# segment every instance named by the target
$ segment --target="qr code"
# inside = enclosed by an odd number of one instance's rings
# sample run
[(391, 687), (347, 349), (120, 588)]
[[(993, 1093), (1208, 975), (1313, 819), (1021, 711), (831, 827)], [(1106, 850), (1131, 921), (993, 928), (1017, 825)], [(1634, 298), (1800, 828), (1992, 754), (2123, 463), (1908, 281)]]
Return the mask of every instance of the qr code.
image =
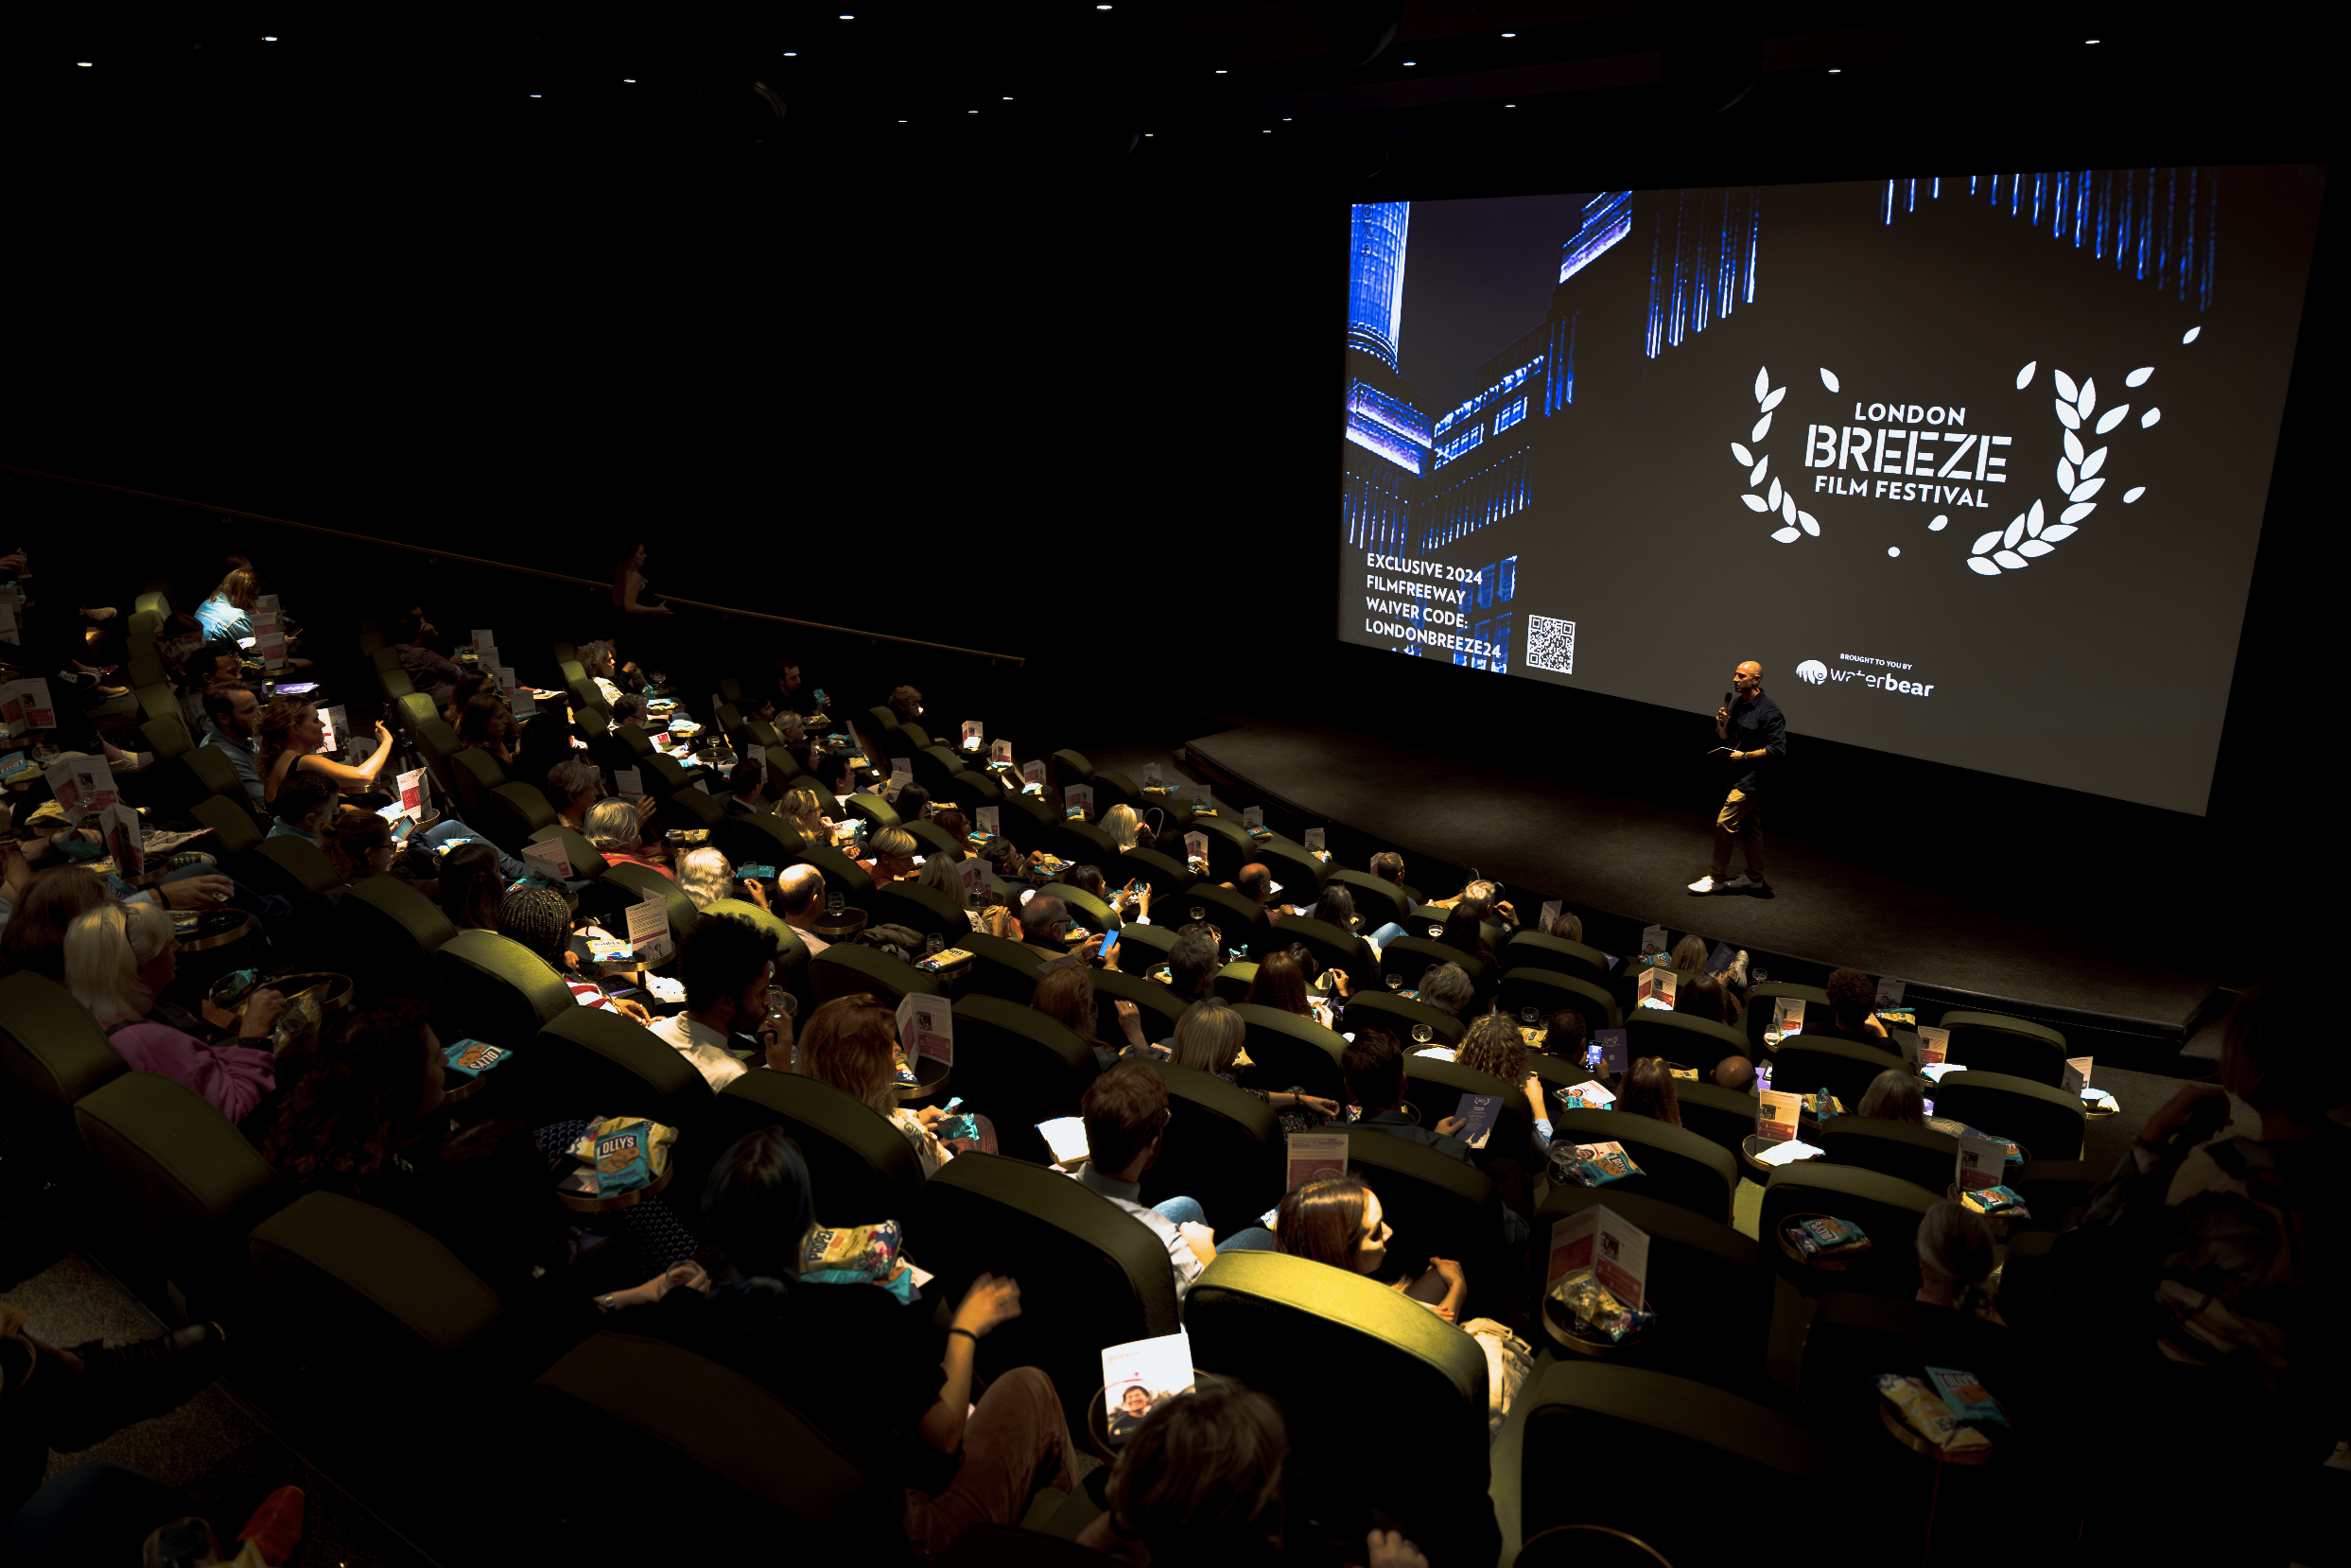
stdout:
[(1529, 618), (1525, 662), (1530, 667), (1561, 673), (1572, 673), (1576, 634), (1575, 621), (1530, 615)]

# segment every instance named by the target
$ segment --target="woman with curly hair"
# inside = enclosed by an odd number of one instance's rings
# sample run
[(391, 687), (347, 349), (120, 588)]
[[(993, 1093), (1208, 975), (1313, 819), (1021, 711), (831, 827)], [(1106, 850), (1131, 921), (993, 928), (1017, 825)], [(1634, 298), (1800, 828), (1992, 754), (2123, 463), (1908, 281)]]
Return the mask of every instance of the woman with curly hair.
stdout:
[(315, 704), (305, 700), (279, 695), (270, 700), (259, 720), (255, 743), (255, 764), (264, 783), (265, 802), (273, 802), (280, 788), (296, 769), (322, 774), (355, 803), (373, 798), (376, 804), (389, 804), (388, 798), (374, 793), (379, 777), (392, 758), (392, 735), (380, 720), (375, 725), (375, 746), (365, 761), (356, 766), (340, 763), (322, 754), (323, 725)]
[(897, 1101), (898, 1065), (903, 1059), (894, 1010), (867, 992), (836, 998), (818, 1007), (798, 1035), (802, 1070), (807, 1074), (840, 1089), (890, 1120), (914, 1148), (927, 1176), (936, 1174), (951, 1155), (931, 1130), (949, 1114), (937, 1106), (907, 1110)]
[(1522, 1089), (1533, 1121), (1534, 1154), (1539, 1160), (1546, 1159), (1553, 1134), (1540, 1077), (1529, 1070), (1525, 1042), (1515, 1019), (1502, 1014), (1487, 1014), (1473, 1020), (1455, 1056), (1455, 1062)]

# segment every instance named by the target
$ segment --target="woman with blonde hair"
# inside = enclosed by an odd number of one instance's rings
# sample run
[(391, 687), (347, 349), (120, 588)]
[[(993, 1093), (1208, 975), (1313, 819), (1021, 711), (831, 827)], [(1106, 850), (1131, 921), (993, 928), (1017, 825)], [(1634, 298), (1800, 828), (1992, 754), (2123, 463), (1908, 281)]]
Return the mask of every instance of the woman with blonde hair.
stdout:
[(705, 846), (689, 851), (678, 862), (677, 882), (699, 911), (717, 901), (734, 897), (739, 884), (746, 899), (763, 910), (769, 908), (762, 886), (757, 880), (738, 884), (730, 862), (721, 850)]
[(941, 894), (960, 908), (965, 904), (962, 880), (955, 862), (943, 853), (929, 855), (915, 873), (914, 880)]
[(252, 615), (260, 593), (260, 576), (249, 566), (239, 566), (229, 570), (212, 595), (200, 603), (194, 614), (208, 641), (228, 641), (254, 636)]
[(788, 791), (781, 796), (776, 809), (777, 814), (796, 827), (809, 844), (821, 846), (830, 845), (832, 824), (825, 809), (825, 802), (813, 787), (802, 783)]
[(315, 704), (303, 699), (277, 695), (269, 702), (260, 718), (255, 743), (255, 764), (263, 779), (265, 803), (274, 801), (279, 789), (296, 769), (322, 774), (333, 780), (347, 797), (374, 792), (381, 775), (391, 758), (392, 733), (380, 720), (375, 724), (375, 747), (365, 761), (356, 766), (340, 763), (322, 754), (324, 727)]
[(798, 1037), (802, 1071), (845, 1092), (890, 1120), (913, 1147), (927, 1176), (935, 1174), (952, 1155), (932, 1132), (949, 1113), (936, 1106), (907, 1110), (897, 1099), (897, 1064), (902, 1058), (894, 1010), (867, 992), (836, 998), (816, 1008)]
[(1173, 1065), (1210, 1073), (1264, 1102), (1281, 1119), (1286, 1131), (1305, 1131), (1339, 1114), (1338, 1103), (1328, 1098), (1310, 1095), (1295, 1087), (1280, 1092), (1248, 1089), (1237, 1083), (1246, 1028), (1236, 1008), (1214, 997), (1205, 997), (1190, 1005), (1179, 1019), (1171, 1042)]
[(1984, 1287), (1995, 1264), (1994, 1241), (1986, 1218), (1958, 1202), (1943, 1201), (1926, 1210), (1917, 1228), (1915, 1243), (1922, 1282), (1914, 1299), (1930, 1304), (1944, 1306), (2005, 1326), (1992, 1296)]
[(1121, 803), (1110, 808), (1102, 817), (1100, 826), (1113, 840), (1121, 853), (1136, 849), (1142, 831), (1141, 819), (1131, 805)]
[(67, 928), (63, 947), (65, 983), (132, 1070), (166, 1076), (197, 1092), (232, 1121), (241, 1120), (276, 1089), (275, 1058), (268, 1041), (284, 999), (275, 990), (258, 989), (248, 998), (238, 1032), (243, 1044), (216, 1046), (149, 1018), (160, 993), (175, 975), (176, 950), (169, 916), (154, 904), (109, 904), (86, 911)]

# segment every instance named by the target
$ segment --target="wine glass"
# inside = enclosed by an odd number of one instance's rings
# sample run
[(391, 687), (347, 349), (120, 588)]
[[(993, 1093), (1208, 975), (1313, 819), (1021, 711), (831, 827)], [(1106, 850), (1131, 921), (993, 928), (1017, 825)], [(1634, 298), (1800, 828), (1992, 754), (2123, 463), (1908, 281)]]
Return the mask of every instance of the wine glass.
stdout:
[(943, 950), (945, 944), (943, 934), (933, 932), (927, 935), (925, 942), (925, 955), (933, 955)]
[(1752, 981), (1758, 984), (1767, 983), (1769, 977), (1768, 969), (1758, 964), (1750, 964), (1750, 975)]
[(1537, 1006), (1530, 1005), (1521, 1008), (1519, 1016), (1522, 1023), (1532, 1028), (1540, 1021), (1541, 1012)]
[(1413, 1026), (1411, 1033), (1416, 1044), (1425, 1046), (1433, 1040), (1433, 1031), (1431, 1026), (1425, 1023), (1418, 1023)]
[(1443, 927), (1440, 923), (1431, 923), (1427, 928), (1427, 935), (1432, 939), (1441, 938)]
[(1389, 972), (1384, 976), (1386, 987), (1392, 992), (1401, 992), (1402, 985), (1402, 976), (1396, 972)]
[(845, 906), (845, 896), (836, 890), (828, 894), (827, 903), (827, 915), (836, 919), (843, 914)]
[(1206, 911), (1205, 906), (1191, 906), (1190, 913), (1191, 917), (1194, 922), (1205, 920)]

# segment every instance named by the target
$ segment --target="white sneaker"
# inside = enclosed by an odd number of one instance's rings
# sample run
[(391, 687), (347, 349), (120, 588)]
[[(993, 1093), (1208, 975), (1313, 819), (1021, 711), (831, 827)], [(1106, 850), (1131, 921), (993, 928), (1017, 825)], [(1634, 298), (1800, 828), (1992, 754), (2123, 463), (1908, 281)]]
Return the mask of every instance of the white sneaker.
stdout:
[(1762, 882), (1749, 874), (1743, 873), (1719, 884), (1721, 891), (1742, 891), (1764, 886)]
[(1698, 895), (1707, 895), (1715, 892), (1719, 885), (1710, 873), (1688, 884), (1688, 892)]

